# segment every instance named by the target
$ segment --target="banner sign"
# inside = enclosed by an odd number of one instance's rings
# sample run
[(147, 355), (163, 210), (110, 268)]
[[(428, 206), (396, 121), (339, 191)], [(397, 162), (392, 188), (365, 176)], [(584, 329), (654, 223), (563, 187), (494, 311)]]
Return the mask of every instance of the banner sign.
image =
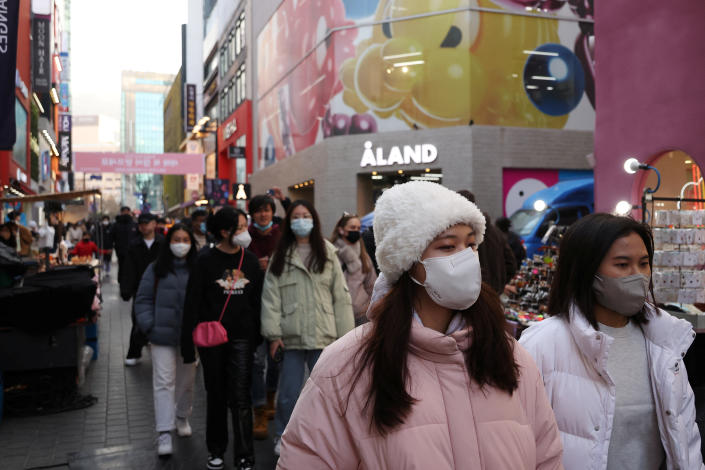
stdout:
[(72, 155), (71, 136), (71, 132), (59, 132), (58, 134), (59, 158), (59, 171), (71, 171)]
[(231, 145), (230, 147), (229, 145), (229, 151), (228, 155), (230, 159), (239, 158), (246, 158), (246, 147), (235, 146)]
[(70, 65), (69, 56), (68, 52), (60, 52), (60, 62), (62, 67), (62, 71), (60, 73), (60, 82), (70, 82)]
[(234, 183), (233, 186), (232, 191), (235, 200), (249, 200), (251, 197), (251, 185), (248, 183)]
[(74, 162), (74, 171), (92, 173), (153, 174), (169, 174), (182, 175), (191, 173), (204, 174), (205, 170), (204, 154), (166, 153), (162, 154), (130, 153), (86, 152), (73, 152)]
[(62, 132), (71, 132), (72, 128), (72, 118), (70, 114), (60, 114), (59, 117), (59, 131)]
[(205, 197), (210, 201), (211, 205), (220, 206), (224, 206), (228, 204), (230, 184), (228, 179), (206, 179), (205, 184)]
[(69, 90), (69, 83), (60, 83), (60, 91), (59, 95), (60, 99), (60, 107), (59, 111), (63, 113), (69, 112), (70, 97)]
[(34, 47), (33, 68), (33, 91), (38, 92), (49, 92), (51, 88), (51, 30), (50, 19), (34, 17), (33, 22), (33, 43)]
[(196, 84), (186, 84), (186, 103), (185, 112), (186, 114), (184, 122), (186, 127), (185, 132), (188, 133), (191, 131), (196, 124)]
[(18, 23), (19, 1), (0, 2), (0, 150), (11, 150), (16, 140), (15, 97)]

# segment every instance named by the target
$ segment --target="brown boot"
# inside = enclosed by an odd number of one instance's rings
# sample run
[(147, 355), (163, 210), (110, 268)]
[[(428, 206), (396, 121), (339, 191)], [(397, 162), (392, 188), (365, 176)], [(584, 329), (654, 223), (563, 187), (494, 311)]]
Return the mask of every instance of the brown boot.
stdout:
[(265, 414), (265, 407), (254, 407), (254, 414), (253, 438), (257, 440), (264, 440), (268, 438), (268, 423), (267, 418)]
[(275, 396), (276, 392), (267, 392), (267, 403), (265, 407), (265, 414), (268, 420), (272, 420), (274, 418), (276, 410), (275, 401)]

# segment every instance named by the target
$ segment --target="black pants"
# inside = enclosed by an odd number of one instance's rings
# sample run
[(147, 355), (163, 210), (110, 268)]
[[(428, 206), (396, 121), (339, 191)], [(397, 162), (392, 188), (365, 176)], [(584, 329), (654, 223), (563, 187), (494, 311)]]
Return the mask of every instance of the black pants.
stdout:
[(148, 344), (148, 339), (139, 329), (137, 325), (134, 306), (134, 298), (133, 301), (131, 312), (132, 325), (129, 342), (129, 346), (127, 355), (127, 359), (136, 359), (141, 357), (143, 347)]
[(228, 441), (227, 409), (230, 408), (234, 438), (234, 452), (236, 465), (244, 457), (254, 462), (253, 429), (253, 416), (250, 390), (251, 384), (253, 357), (253, 347), (249, 340), (232, 340), (223, 345), (210, 348), (199, 348), (199, 353), (203, 368), (204, 381), (207, 394), (207, 426), (206, 435), (207, 447), (210, 454), (220, 456), (224, 455)]

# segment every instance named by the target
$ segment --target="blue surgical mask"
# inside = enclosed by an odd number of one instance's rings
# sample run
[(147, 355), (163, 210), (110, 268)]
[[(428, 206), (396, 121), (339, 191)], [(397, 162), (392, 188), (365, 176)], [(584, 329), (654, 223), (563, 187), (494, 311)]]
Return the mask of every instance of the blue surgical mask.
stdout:
[(201, 232), (204, 234), (207, 232), (206, 224), (205, 222), (201, 222), (199, 227)]
[(270, 221), (267, 225), (263, 226), (255, 222), (253, 222), (254, 227), (261, 231), (265, 231), (272, 227), (273, 225), (273, 221)]
[(312, 219), (300, 218), (302, 219), (293, 219), (291, 222), (291, 228), (295, 235), (299, 237), (305, 237), (309, 236), (313, 228), (314, 224)]

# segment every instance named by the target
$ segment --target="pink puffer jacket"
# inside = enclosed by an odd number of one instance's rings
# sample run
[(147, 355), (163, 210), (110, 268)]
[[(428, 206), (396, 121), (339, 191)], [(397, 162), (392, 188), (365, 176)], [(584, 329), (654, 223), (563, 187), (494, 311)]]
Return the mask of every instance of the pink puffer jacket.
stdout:
[(347, 401), (353, 375), (352, 360), (370, 324), (358, 327), (325, 349), (300, 396), (283, 438), (278, 468), (295, 470), (304, 469), (484, 469), (489, 470), (562, 469), (562, 447), (556, 422), (545, 392), (541, 377), (533, 360), (519, 344), (514, 344), (515, 356), (520, 368), (519, 388), (511, 395), (493, 388), (481, 389), (469, 378), (461, 351), (468, 347), (467, 328), (447, 336), (422, 326), (414, 321), (412, 326), (408, 364), (410, 374), (409, 389), (411, 396), (418, 399), (405, 423), (383, 438), (370, 429), (370, 412), (363, 412), (368, 386), (368, 375), (363, 373)]

